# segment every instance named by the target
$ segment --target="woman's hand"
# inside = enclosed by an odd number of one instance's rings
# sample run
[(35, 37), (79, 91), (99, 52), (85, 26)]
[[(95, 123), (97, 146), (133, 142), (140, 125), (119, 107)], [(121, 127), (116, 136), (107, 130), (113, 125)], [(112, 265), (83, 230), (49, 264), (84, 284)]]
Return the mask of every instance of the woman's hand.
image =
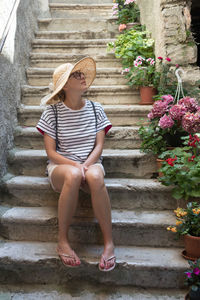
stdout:
[(88, 169), (86, 165), (78, 163), (76, 163), (75, 167), (76, 167), (81, 171), (82, 175), (82, 183), (86, 182), (85, 181), (85, 173), (87, 170)]

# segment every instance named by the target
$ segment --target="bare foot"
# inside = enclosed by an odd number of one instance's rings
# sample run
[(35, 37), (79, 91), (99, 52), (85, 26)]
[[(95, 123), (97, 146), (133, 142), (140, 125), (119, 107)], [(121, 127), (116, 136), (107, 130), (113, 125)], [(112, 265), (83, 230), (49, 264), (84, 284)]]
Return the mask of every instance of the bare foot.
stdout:
[[(79, 258), (76, 254), (67, 243), (64, 244), (58, 243), (57, 250), (58, 253), (64, 264), (65, 264), (73, 266), (79, 266), (81, 263)], [(67, 257), (68, 256), (70, 257)]]
[(115, 258), (110, 259), (112, 260), (107, 261), (110, 257), (114, 256), (114, 245), (112, 244), (108, 244), (110, 245), (105, 245), (104, 249), (104, 253), (103, 251), (100, 261), (100, 265), (99, 263), (101, 269), (108, 269), (112, 267), (115, 263)]

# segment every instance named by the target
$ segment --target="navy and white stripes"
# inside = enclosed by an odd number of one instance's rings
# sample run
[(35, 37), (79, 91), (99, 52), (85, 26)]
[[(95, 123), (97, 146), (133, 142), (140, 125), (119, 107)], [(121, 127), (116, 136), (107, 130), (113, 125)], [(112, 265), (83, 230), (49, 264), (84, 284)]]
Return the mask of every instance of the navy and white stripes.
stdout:
[[(96, 130), (95, 126), (96, 122), (94, 113), (92, 105), (89, 100), (85, 100), (85, 106), (79, 110), (73, 110), (67, 107), (63, 102), (59, 102), (56, 104), (57, 108), (57, 120), (58, 144), (58, 148), (57, 152), (67, 158), (76, 161), (80, 163), (84, 163), (94, 146), (95, 141), (96, 137)], [(42, 115), (36, 127), (42, 134), (46, 133), (55, 140), (56, 138), (55, 121), (55, 117), (54, 112), (51, 106), (48, 106)], [(97, 102), (94, 102), (95, 107), (97, 116), (97, 132), (98, 132), (104, 129), (106, 134), (112, 126), (105, 113), (101, 104)]]

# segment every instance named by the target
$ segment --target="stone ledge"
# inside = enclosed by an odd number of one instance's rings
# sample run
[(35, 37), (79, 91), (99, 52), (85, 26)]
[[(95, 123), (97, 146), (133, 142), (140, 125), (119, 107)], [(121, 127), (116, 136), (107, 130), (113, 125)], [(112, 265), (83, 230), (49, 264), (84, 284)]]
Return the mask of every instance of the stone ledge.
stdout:
[(115, 252), (117, 259), (117, 267), (111, 272), (107, 273), (103, 273), (98, 270), (97, 266), (102, 249), (100, 246), (71, 245), (80, 257), (83, 265), (76, 269), (67, 268), (62, 265), (55, 251), (56, 247), (56, 243), (20, 242), (7, 242), (0, 245), (0, 281), (4, 283), (14, 283), (18, 282), (29, 283), (47, 283), (60, 284), (75, 280), (79, 280), (86, 277), (88, 281), (100, 283), (114, 284), (116, 286), (130, 285), (148, 288), (184, 288), (184, 272), (188, 267), (187, 261), (182, 258), (180, 254), (183, 249), (175, 249), (143, 247), (124, 247), (122, 246), (116, 247)]

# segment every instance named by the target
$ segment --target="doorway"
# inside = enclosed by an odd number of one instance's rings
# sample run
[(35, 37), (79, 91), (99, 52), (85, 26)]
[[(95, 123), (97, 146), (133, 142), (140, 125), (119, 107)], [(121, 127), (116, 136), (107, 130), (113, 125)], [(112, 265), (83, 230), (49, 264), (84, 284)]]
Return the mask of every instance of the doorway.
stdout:
[(192, 20), (191, 29), (193, 33), (194, 38), (197, 45), (198, 51), (197, 60), (197, 64), (200, 68), (200, 0), (192, 0), (191, 12), (191, 16)]

